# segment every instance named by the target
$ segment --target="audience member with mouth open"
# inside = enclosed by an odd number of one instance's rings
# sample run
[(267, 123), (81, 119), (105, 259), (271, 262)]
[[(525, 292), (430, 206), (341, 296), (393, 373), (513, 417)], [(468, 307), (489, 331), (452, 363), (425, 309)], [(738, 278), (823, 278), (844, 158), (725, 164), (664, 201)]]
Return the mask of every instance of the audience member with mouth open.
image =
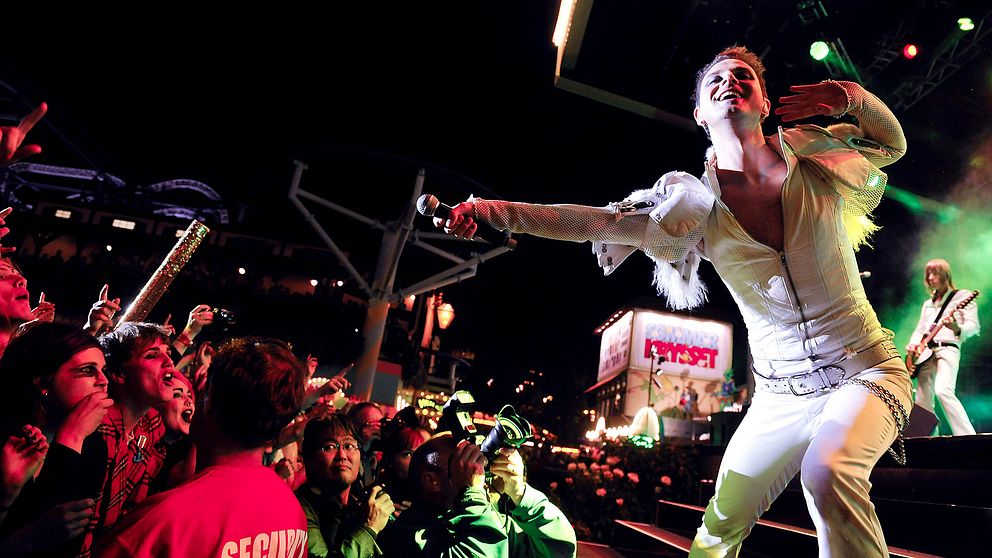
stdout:
[(180, 485), (194, 476), (196, 465), (196, 447), (192, 443), (190, 436), (190, 427), (196, 408), (196, 395), (192, 387), (191, 380), (182, 374), (176, 373), (173, 378), (173, 397), (168, 403), (156, 404), (155, 408), (161, 416), (165, 430), (165, 435), (160, 443), (167, 445), (168, 451), (159, 450), (165, 457), (161, 473), (151, 480), (151, 487), (148, 493), (157, 493)]
[(101, 531), (111, 527), (125, 514), (147, 496), (150, 482), (160, 471), (163, 465), (165, 446), (160, 443), (166, 432), (162, 416), (154, 407), (167, 405), (173, 398), (173, 387), (180, 384), (171, 358), (167, 332), (157, 324), (126, 322), (99, 338), (107, 363), (106, 372), (115, 403), (109, 410), (100, 428), (108, 447), (108, 468), (99, 506)]

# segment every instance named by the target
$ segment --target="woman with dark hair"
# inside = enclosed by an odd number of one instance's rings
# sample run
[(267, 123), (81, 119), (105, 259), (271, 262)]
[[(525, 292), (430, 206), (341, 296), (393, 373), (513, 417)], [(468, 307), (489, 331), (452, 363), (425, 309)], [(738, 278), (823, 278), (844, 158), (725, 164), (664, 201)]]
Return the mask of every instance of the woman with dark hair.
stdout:
[(409, 477), (409, 468), (412, 455), (417, 448), (430, 438), (430, 433), (422, 427), (408, 426), (388, 435), (383, 441), (383, 456), (378, 481), (389, 493), (394, 502), (397, 512), (401, 512), (407, 508), (413, 500), (414, 488)]
[(50, 323), (39, 323), (12, 338), (0, 360), (0, 375), (8, 387), (0, 395), (0, 440), (24, 432), (28, 442), (50, 442), (43, 468), (40, 460), (13, 459), (10, 446), (3, 451), (3, 500), (0, 504), (0, 517), (6, 512), (0, 531), (7, 536), (0, 543), (0, 554), (7, 557), (42, 552), (46, 555), (74, 555), (79, 551), (83, 535), (88, 529), (106, 467), (107, 451), (101, 435), (93, 435), (113, 401), (107, 397), (107, 379), (103, 372), (105, 364), (102, 350), (94, 338), (76, 327)]

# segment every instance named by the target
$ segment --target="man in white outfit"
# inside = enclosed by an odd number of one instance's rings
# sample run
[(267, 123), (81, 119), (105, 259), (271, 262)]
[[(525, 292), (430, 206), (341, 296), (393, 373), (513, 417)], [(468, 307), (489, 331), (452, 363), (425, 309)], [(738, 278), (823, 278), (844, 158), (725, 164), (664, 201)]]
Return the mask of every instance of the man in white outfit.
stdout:
[(808, 507), (817, 529), (820, 556), (887, 557), (884, 538), (868, 494), (870, 471), (904, 426), (912, 399), (910, 378), (888, 331), (882, 328), (865, 295), (853, 252), (874, 228), (867, 217), (882, 198), (887, 176), (878, 169), (900, 158), (907, 148), (900, 124), (883, 103), (856, 83), (831, 81), (795, 87), (776, 112), (787, 122), (817, 115), (853, 115), (860, 125), (798, 126), (765, 138), (760, 126), (772, 107), (765, 90), (762, 60), (744, 47), (732, 47), (717, 55), (697, 76), (694, 117), (713, 141), (701, 181), (678, 171), (664, 175), (654, 187), (603, 208), (569, 205), (542, 205), (475, 199), (456, 205), (444, 227), (453, 234), (471, 238), (481, 220), (499, 229), (573, 241), (591, 241), (600, 264), (609, 274), (633, 251), (641, 250), (656, 261), (655, 283), (674, 308), (690, 308), (705, 300), (705, 289), (697, 275), (699, 259), (709, 259), (736, 300), (747, 325), (756, 378), (756, 392), (747, 415), (726, 449), (712, 497), (689, 556), (736, 556), (758, 518), (799, 471)]
[(931, 326), (937, 321), (946, 321), (928, 344), (934, 355), (921, 363), (916, 371), (917, 379), (916, 403), (927, 410), (934, 411), (935, 399), (939, 400), (953, 435), (972, 435), (976, 432), (963, 406), (956, 395), (956, 383), (959, 369), (960, 347), (968, 339), (981, 333), (976, 305), (971, 304), (955, 309), (973, 294), (967, 290), (959, 290), (954, 286), (949, 263), (942, 259), (932, 259), (925, 265), (924, 281), (933, 296), (923, 303), (920, 320), (906, 349), (909, 355), (923, 349), (917, 346)]

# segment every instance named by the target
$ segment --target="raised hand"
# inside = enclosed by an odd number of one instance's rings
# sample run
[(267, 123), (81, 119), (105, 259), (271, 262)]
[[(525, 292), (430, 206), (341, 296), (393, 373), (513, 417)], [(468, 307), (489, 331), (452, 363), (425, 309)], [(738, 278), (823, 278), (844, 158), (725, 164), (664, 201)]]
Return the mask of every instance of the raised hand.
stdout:
[(779, 98), (780, 105), (775, 111), (775, 114), (781, 116), (784, 122), (790, 122), (816, 116), (839, 116), (846, 111), (848, 101), (846, 91), (836, 83), (830, 81), (817, 84), (791, 86), (789, 90), (797, 94)]
[(43, 102), (30, 113), (16, 126), (0, 126), (0, 166), (9, 165), (31, 155), (36, 155), (42, 151), (41, 147), (36, 144), (21, 145), (27, 134), (47, 112), (47, 104)]
[(496, 456), (490, 464), (489, 470), (495, 477), (493, 486), (496, 491), (508, 495), (515, 505), (519, 504), (524, 494), (526, 486), (524, 462), (518, 450), (509, 448), (501, 448)]
[(197, 350), (196, 357), (194, 360), (196, 368), (191, 378), (195, 393), (205, 393), (208, 377), (208, 371), (216, 351), (209, 341), (202, 342)]
[(365, 525), (371, 529), (377, 534), (386, 526), (395, 508), (390, 496), (384, 491), (382, 486), (375, 485), (371, 488), (367, 502), (368, 508), (368, 516)]
[(44, 292), (42, 292), (39, 298), (39, 302), (37, 307), (31, 310), (31, 312), (34, 317), (32, 321), (43, 322), (53, 322), (55, 317), (55, 304), (50, 302), (46, 302)]
[(30, 425), (25, 425), (22, 430), (23, 437), (11, 436), (0, 446), (0, 483), (1, 495), (0, 506), (7, 508), (29, 479), (33, 477), (43, 462), (49, 446), (46, 438), (38, 428)]
[(473, 218), (475, 211), (474, 202), (466, 201), (458, 204), (451, 209), (447, 222), (437, 217), (433, 218), (434, 225), (439, 228), (443, 228), (445, 232), (456, 236), (468, 239), (472, 239), (478, 229), (478, 225)]
[(308, 354), (306, 361), (308, 374), (308, 378), (312, 378), (318, 366), (318, 359), (310, 354)]
[(109, 299), (109, 285), (105, 284), (102, 288), (98, 296), (98, 300), (92, 305), (84, 329), (92, 335), (96, 336), (108, 330), (112, 327), (114, 315), (120, 310), (120, 298)]
[[(6, 225), (5, 219), (12, 213), (13, 209), (12, 206), (0, 211), (0, 241), (2, 243), (2, 238), (9, 234), (10, 230)], [(0, 257), (16, 251), (16, 247), (5, 247), (0, 243)]]
[(108, 409), (115, 402), (102, 391), (97, 391), (81, 399), (70, 411), (55, 435), (55, 441), (81, 454), (83, 440), (98, 428)]
[(329, 378), (327, 383), (321, 387), (321, 391), (327, 394), (333, 394), (346, 389), (351, 385), (342, 375), (338, 375)]
[(214, 316), (210, 306), (203, 304), (198, 305), (190, 312), (188, 322), (184, 331), (190, 338), (194, 337), (202, 331), (203, 327), (212, 324)]
[(169, 337), (175, 336), (175, 327), (171, 323), (172, 314), (170, 312), (166, 317), (161, 326), (166, 332)]
[(458, 490), (469, 487), (483, 487), (485, 478), (485, 468), (487, 461), (478, 446), (462, 439), (458, 444), (451, 459), (449, 478), (451, 486)]
[(216, 351), (213, 347), (210, 341), (204, 341), (198, 347), (196, 355), (196, 362), (201, 366), (209, 368)]

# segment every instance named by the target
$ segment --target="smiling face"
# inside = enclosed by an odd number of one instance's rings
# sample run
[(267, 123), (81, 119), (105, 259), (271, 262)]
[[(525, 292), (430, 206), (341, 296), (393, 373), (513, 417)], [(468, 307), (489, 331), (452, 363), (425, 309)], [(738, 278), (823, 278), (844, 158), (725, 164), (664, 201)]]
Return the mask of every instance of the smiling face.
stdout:
[(9, 322), (17, 324), (32, 320), (31, 307), (27, 285), (27, 281), (20, 272), (8, 261), (0, 260), (0, 317), (6, 317)]
[(108, 381), (103, 371), (105, 364), (103, 352), (98, 348), (89, 348), (75, 354), (55, 372), (47, 386), (41, 386), (49, 392), (48, 397), (53, 406), (51, 410), (61, 415), (65, 414), (84, 398), (94, 393), (106, 393)]
[(170, 349), (165, 340), (161, 338), (154, 338), (149, 342), (138, 346), (123, 365), (123, 378), (119, 380), (124, 396), (141, 405), (152, 407), (160, 407), (169, 403), (174, 397), (173, 387), (181, 384), (175, 377), (176, 373), (169, 353)]
[(730, 58), (719, 61), (713, 65), (703, 74), (697, 94), (697, 106), (693, 113), (698, 125), (710, 127), (717, 126), (724, 122), (743, 123), (747, 128), (757, 127), (770, 110), (770, 102), (764, 95), (756, 73), (748, 64), (741, 60)]

